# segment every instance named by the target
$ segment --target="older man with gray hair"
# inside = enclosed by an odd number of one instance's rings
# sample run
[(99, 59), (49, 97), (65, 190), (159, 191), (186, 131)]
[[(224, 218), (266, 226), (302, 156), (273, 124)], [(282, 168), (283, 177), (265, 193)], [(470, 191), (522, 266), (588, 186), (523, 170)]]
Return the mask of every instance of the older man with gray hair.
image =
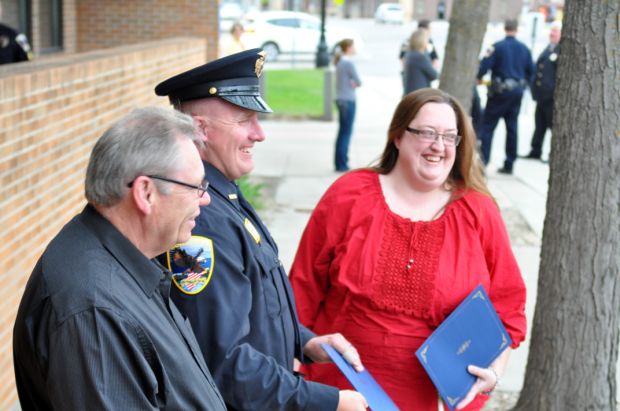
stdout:
[(173, 410), (226, 410), (225, 406), (201, 354), (192, 330), (169, 297), (170, 273), (151, 259), (174, 245), (189, 240), (200, 206), (210, 202), (200, 158), (192, 141), (196, 137), (192, 117), (160, 108), (144, 108), (133, 111), (109, 128), (97, 142), (91, 154), (85, 181), (85, 192), (88, 203), (82, 212), (70, 221), (51, 242), (34, 268), (21, 301), (14, 328), (14, 362), (17, 387), (22, 409), (95, 410), (105, 409), (128, 410), (168, 409)]

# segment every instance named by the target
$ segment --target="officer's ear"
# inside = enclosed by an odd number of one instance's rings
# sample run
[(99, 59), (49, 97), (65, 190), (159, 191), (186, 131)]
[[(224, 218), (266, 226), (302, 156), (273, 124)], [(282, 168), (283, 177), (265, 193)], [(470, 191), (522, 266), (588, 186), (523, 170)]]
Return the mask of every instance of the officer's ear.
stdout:
[(196, 125), (196, 128), (200, 135), (204, 144), (207, 144), (208, 140), (208, 123), (207, 119), (203, 116), (197, 115), (192, 115), (192, 119), (193, 118)]

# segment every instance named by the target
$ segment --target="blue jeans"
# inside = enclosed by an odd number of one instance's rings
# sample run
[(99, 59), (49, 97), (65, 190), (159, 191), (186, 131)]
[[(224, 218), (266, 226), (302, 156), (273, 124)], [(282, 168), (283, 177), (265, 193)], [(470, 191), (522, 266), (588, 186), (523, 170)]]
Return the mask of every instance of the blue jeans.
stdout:
[(339, 112), (339, 128), (336, 141), (335, 150), (335, 167), (337, 171), (345, 171), (349, 169), (348, 162), (348, 151), (351, 138), (356, 109), (356, 102), (348, 100), (336, 100), (336, 104)]

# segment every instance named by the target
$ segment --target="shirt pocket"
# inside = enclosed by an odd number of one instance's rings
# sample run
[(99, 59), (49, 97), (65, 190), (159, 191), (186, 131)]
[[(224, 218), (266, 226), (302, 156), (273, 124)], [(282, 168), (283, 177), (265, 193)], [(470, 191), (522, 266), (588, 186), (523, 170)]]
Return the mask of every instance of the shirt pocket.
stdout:
[(280, 316), (282, 312), (284, 294), (283, 286), (280, 283), (280, 261), (276, 256), (271, 257), (263, 256), (264, 257), (257, 257), (259, 265), (261, 268), (261, 283), (263, 296), (264, 300), (265, 310), (270, 317), (275, 318)]

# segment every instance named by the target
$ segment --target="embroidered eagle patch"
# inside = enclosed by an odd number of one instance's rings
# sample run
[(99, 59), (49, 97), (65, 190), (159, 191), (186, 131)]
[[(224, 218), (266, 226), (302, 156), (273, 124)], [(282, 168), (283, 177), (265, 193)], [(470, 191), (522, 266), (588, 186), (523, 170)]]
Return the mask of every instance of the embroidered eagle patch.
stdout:
[(212, 275), (214, 263), (214, 258), (213, 243), (211, 239), (200, 236), (192, 236), (188, 242), (177, 245), (167, 252), (167, 265), (172, 274), (172, 280), (176, 287), (182, 292), (190, 295), (197, 294), (204, 290), (209, 283)]

